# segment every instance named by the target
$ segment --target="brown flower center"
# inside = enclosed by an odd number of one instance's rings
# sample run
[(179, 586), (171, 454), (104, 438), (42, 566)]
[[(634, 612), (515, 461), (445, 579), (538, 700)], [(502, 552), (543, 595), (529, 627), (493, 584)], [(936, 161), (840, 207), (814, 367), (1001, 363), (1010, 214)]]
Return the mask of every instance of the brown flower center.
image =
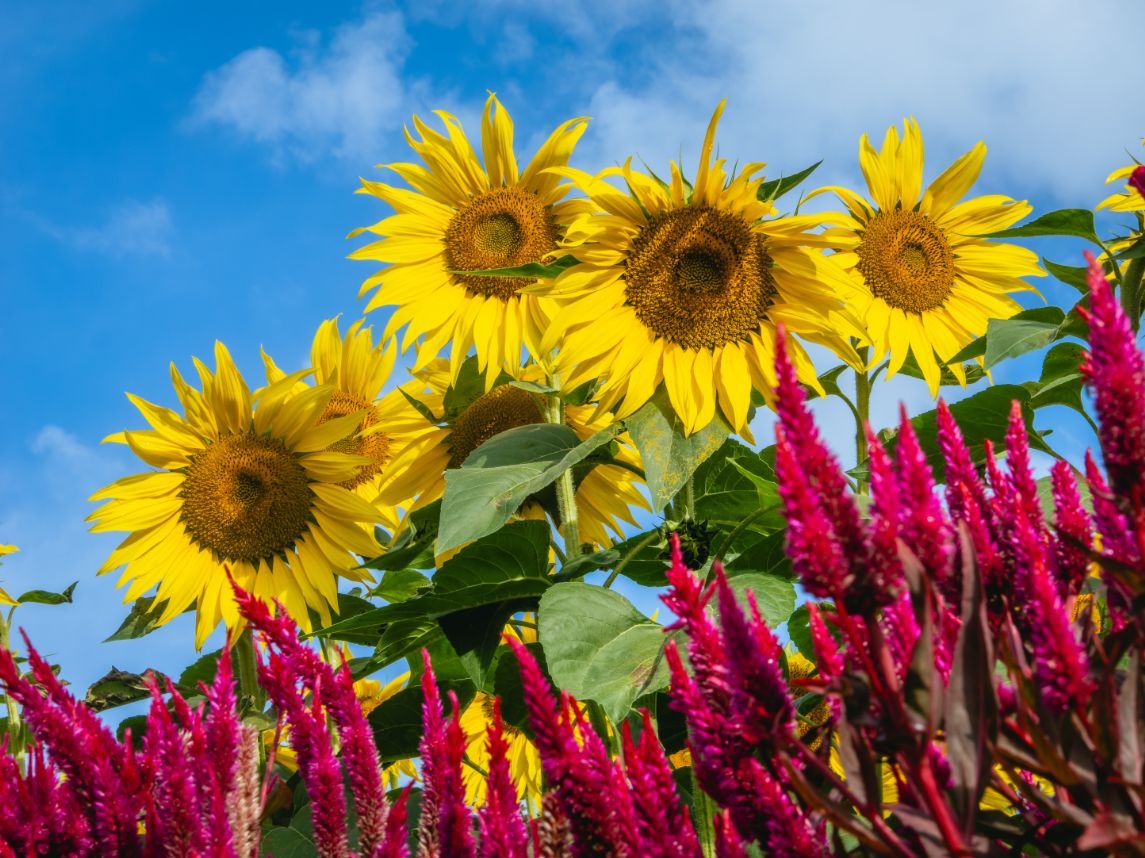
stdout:
[(483, 443), (498, 434), (512, 428), (544, 422), (544, 416), (532, 395), (524, 390), (507, 384), (495, 388), (477, 399), (460, 414), (454, 422), (449, 442), (451, 455), (448, 468), (458, 468), (472, 452)]
[(335, 391), (318, 421), (319, 425), (332, 419), (366, 410), (354, 436), (343, 439), (331, 445), (328, 450), (369, 458), (372, 463), (361, 467), (357, 477), (340, 483), (343, 487), (352, 490), (374, 478), (389, 461), (392, 455), (390, 437), (380, 430), (366, 433), (369, 428), (379, 425), (376, 408), (364, 398), (341, 391)]
[(181, 490), (183, 522), (189, 537), (224, 561), (256, 563), (283, 554), (308, 530), (314, 497), (304, 468), (279, 439), (250, 434), (230, 436), (217, 440), (192, 458)]
[(944, 232), (926, 216), (918, 212), (897, 210), (877, 213), (867, 224), (857, 251), (859, 258), (858, 268), (872, 294), (892, 306), (907, 312), (923, 313), (943, 305), (952, 288), (954, 280), (954, 255)]
[(471, 294), (508, 300), (523, 286), (534, 281), (522, 278), (469, 275), (460, 272), (507, 268), (540, 261), (543, 256), (555, 249), (558, 237), (556, 227), (549, 210), (536, 195), (517, 187), (493, 189), (474, 197), (462, 206), (452, 218), (445, 232), (445, 262), (455, 281)]
[(626, 265), (626, 297), (640, 321), (660, 337), (689, 349), (713, 348), (746, 338), (750, 332), (758, 329), (778, 294), (764, 237), (739, 215), (705, 206), (690, 206), (657, 216), (633, 239)]

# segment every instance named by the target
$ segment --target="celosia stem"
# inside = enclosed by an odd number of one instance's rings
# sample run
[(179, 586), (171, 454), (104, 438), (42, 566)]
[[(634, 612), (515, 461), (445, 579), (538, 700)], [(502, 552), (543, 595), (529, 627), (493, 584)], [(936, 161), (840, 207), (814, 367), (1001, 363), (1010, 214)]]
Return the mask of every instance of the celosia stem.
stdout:
[(256, 660), (252, 633), (249, 627), (245, 627), (236, 640), (234, 650), (237, 658), (239, 686), (243, 707), (247, 707), (249, 711), (260, 711), (263, 707), (265, 700), (263, 691), (258, 682)]
[(1139, 330), (1139, 326), (1142, 306), (1142, 277), (1145, 272), (1145, 258), (1135, 258), (1128, 263), (1123, 272), (1121, 302), (1132, 328), (1135, 333)]
[[(574, 559), (581, 554), (578, 514), (575, 488), (572, 469), (568, 469), (558, 476), (555, 485), (560, 520), (560, 530), (564, 540), (566, 562)], [(547, 422), (557, 425), (564, 424), (564, 411), (562, 399), (559, 394), (553, 394), (546, 397), (545, 417)], [(552, 387), (559, 388), (559, 379), (555, 372), (550, 379)]]
[[(866, 428), (869, 416), (872, 379), (867, 370), (861, 372), (855, 370), (855, 398), (854, 407), (856, 422), (855, 442), (856, 448), (856, 468), (861, 467), (867, 460), (867, 445)], [(855, 494), (865, 496), (868, 492), (868, 480), (857, 476)], [(866, 347), (858, 349), (862, 362), (866, 363), (868, 351)]]
[[(24, 753), (24, 744), (21, 737), (21, 719), (19, 707), (15, 700), (6, 691), (4, 698), (8, 714), (7, 723), (7, 732), (8, 740), (7, 753), (13, 757), (20, 771), (23, 771)], [(10, 625), (15, 608), (8, 612), (7, 618), (0, 614), (0, 651), (10, 651)]]

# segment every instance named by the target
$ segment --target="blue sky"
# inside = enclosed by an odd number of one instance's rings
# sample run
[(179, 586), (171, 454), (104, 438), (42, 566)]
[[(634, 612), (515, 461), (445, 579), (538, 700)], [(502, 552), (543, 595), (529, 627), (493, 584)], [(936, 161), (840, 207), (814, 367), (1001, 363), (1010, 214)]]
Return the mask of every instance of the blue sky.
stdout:
[[(657, 0), (384, 4), (64, 2), (49, 5), (19, 1), (5, 5), (0, 47), (0, 361), (6, 405), (0, 427), (0, 539), (23, 549), (4, 564), (0, 580), (12, 592), (80, 581), (74, 606), (21, 609), (18, 619), (80, 689), (111, 667), (175, 669), (191, 660), (191, 626), (180, 621), (137, 644), (97, 645), (125, 614), (111, 577), (93, 575), (119, 537), (85, 533), (91, 491), (142, 467), (124, 450), (98, 443), (108, 433), (142, 424), (123, 392), (172, 405), (168, 362), (189, 368), (191, 355), (209, 356), (215, 338), (225, 341), (248, 376), (257, 379), (260, 343), (284, 365), (301, 365), (317, 323), (336, 313), (358, 318), (357, 285), (374, 269), (347, 259), (347, 231), (385, 216), (376, 199), (352, 195), (359, 176), (377, 177), (374, 164), (407, 158), (400, 130), (411, 114), (446, 108), (473, 128), (487, 89), (497, 91), (518, 122), (518, 152), (527, 156), (553, 125), (576, 114), (593, 118), (574, 163), (593, 170), (635, 154), (654, 166), (680, 155), (693, 159), (714, 103), (729, 98), (718, 145), (729, 160), (768, 162), (771, 176), (826, 158), (816, 181), (858, 186), (857, 139), (914, 114), (926, 139), (930, 177), (981, 138), (991, 147), (977, 193), (1003, 193), (1033, 201), (1036, 210), (1093, 206), (1104, 194), (1104, 176), (1141, 149), (1140, 97), (1145, 79), (1137, 44), (1124, 41), (1145, 23), (1140, 0), (1108, 0), (1089, 9), (1067, 0), (1021, 0), (949, 4), (821, 2), (718, 0), (702, 4)], [(898, 396), (917, 406), (926, 399), (922, 386), (905, 381), (884, 392), (879, 413), (888, 421)], [(1065, 262), (1073, 246), (1045, 252)]]

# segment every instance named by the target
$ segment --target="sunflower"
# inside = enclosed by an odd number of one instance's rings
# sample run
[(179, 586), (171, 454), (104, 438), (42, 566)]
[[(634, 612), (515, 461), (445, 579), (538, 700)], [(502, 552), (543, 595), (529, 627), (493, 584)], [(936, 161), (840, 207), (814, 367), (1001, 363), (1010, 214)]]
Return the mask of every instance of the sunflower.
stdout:
[[(390, 473), (390, 463), (413, 435), (417, 435), (424, 425), (424, 419), (411, 412), (403, 396), (396, 390), (379, 399), (395, 361), (396, 349), (392, 340), (374, 346), (371, 327), (363, 327), (362, 319), (352, 324), (344, 337), (340, 335), (337, 319), (329, 319), (319, 326), (311, 346), (311, 361), (315, 385), (332, 387), (332, 393), (318, 420), (319, 424), (351, 414), (361, 415), (355, 433), (331, 445), (330, 449), (368, 459), (356, 475), (341, 484), (375, 505), (382, 524), (392, 530), (397, 528), (400, 517), (395, 505), (380, 501), (379, 494)], [(276, 383), (286, 375), (264, 351), (268, 382)], [(312, 389), (300, 380), (293, 388), (294, 395), (301, 394)]]
[(403, 326), (402, 351), (423, 334), (413, 368), (422, 368), (450, 342), (453, 377), (471, 347), (475, 347), (481, 371), (491, 368), (490, 383), (500, 369), (512, 372), (520, 365), (522, 342), (534, 355), (547, 321), (538, 299), (519, 292), (531, 280), (466, 273), (537, 263), (557, 248), (565, 226), (584, 202), (563, 200), (568, 190), (548, 169), (565, 165), (586, 126), (586, 118), (571, 119), (555, 129), (522, 173), (513, 152), (513, 123), (507, 112), (491, 94), (485, 105), (482, 124), (483, 167), (456, 117), (438, 111), (447, 133), (438, 134), (414, 116), (418, 140), (406, 130), (407, 141), (427, 166), (399, 162), (388, 166), (413, 190), (365, 180), (359, 192), (377, 196), (397, 212), (372, 226), (353, 231), (351, 237), (367, 231), (383, 237), (351, 253), (350, 258), (380, 261), (388, 265), (363, 283), (359, 297), (374, 289), (367, 312), (383, 305), (396, 305), (385, 330), (384, 339)]
[[(590, 198), (590, 209), (570, 226), (561, 248), (579, 261), (552, 281), (528, 289), (554, 298), (560, 305), (540, 349), (561, 346), (556, 365), (563, 384), (569, 388), (603, 377), (598, 400), (622, 419), (640, 408), (663, 382), (673, 408), (689, 435), (711, 423), (718, 409), (734, 429), (746, 433), (753, 388), (768, 392), (774, 385), (775, 330), (779, 322), (805, 338), (826, 345), (851, 362), (858, 360), (845, 335), (862, 333), (843, 311), (843, 299), (854, 287), (849, 278), (822, 254), (807, 248), (817, 237), (803, 232), (813, 222), (804, 216), (761, 219), (775, 211), (771, 202), (759, 198), (761, 164), (750, 164), (734, 176), (725, 171), (723, 160), (711, 161), (715, 131), (723, 106), (721, 102), (708, 127), (693, 185), (689, 185), (674, 162), (669, 184), (633, 169), (630, 162), (596, 176), (568, 168), (553, 171), (572, 180)], [(815, 370), (804, 350), (792, 340), (792, 356), (802, 379), (815, 384)], [(621, 192), (604, 179), (620, 175), (631, 193)]]
[[(13, 598), (2, 588), (0, 588), (0, 605), (12, 606), (14, 607), (19, 604), (17, 600)], [(14, 545), (0, 545), (0, 556), (16, 553), (19, 549)]]
[[(923, 141), (916, 121), (908, 118), (901, 141), (895, 127), (889, 128), (880, 151), (876, 152), (865, 134), (860, 141), (860, 163), (873, 203), (842, 187), (823, 188), (813, 193), (835, 192), (849, 212), (820, 215), (832, 227), (825, 234), (837, 251), (835, 257), (863, 286), (852, 307), (865, 324), (878, 363), (889, 352), (888, 378), (900, 369), (909, 353), (913, 355), (933, 395), (938, 395), (942, 366), (987, 329), (989, 318), (1007, 319), (1022, 309), (1009, 293), (1034, 290), (1021, 277), (1043, 276), (1036, 254), (1026, 248), (990, 241), (978, 236), (1010, 227), (1031, 212), (1030, 204), (999, 195), (980, 196), (960, 202), (978, 177), (987, 149), (980, 141), (922, 191)], [(966, 379), (962, 365), (955, 363), (948, 368), (964, 384)]]
[[(1138, 190), (1128, 184), (1128, 179), (1140, 165), (1136, 162), (1112, 172), (1106, 180), (1106, 184), (1120, 183), (1125, 185), (1125, 190), (1111, 195), (1104, 199), (1096, 206), (1097, 210), (1106, 209), (1117, 212), (1130, 212), (1141, 213), (1145, 212), (1145, 199)], [(1144, 137), (1141, 145), (1145, 145)]]
[(196, 647), (200, 647), (221, 619), (231, 630), (242, 624), (227, 580), (228, 570), (238, 585), (264, 599), (279, 599), (304, 630), (312, 627), (308, 612), (312, 608), (326, 625), (337, 602), (337, 576), (367, 581), (354, 554), (374, 556), (380, 551), (371, 529), (378, 517), (376, 508), (345, 487), (371, 460), (328, 448), (354, 433), (362, 417), (357, 413), (317, 423), (335, 393), (326, 385), (292, 396), (292, 388), (306, 373), (298, 372), (252, 394), (223, 344), (215, 344), (216, 372), (196, 360), (203, 391), (195, 390), (172, 365), (172, 377), (184, 415), (128, 394), (152, 429), (118, 433), (105, 440), (127, 444), (153, 471), (123, 478), (92, 495), (92, 501), (108, 501), (89, 516), (93, 531), (131, 531), (98, 571), (102, 574), (125, 565), (119, 586), (128, 585), (124, 602), (132, 602), (154, 587), (160, 625), (194, 605), (197, 611)]
[[(393, 475), (383, 491), (384, 498), (417, 498), (414, 507), (425, 507), (443, 496), (445, 469), (459, 467), (478, 446), (498, 434), (512, 428), (546, 422), (535, 394), (505, 382), (480, 395), (464, 398), (463, 385), (451, 386), (448, 362), (439, 358), (417, 374), (417, 380), (402, 389), (428, 414), (441, 416), (435, 424), (421, 416), (423, 430), (392, 463)], [(622, 539), (621, 521), (635, 526), (630, 507), (649, 508), (638, 488), (639, 455), (626, 436), (621, 434), (614, 458), (623, 464), (599, 464), (586, 473), (577, 486), (576, 496), (581, 540), (597, 546), (609, 544), (609, 532)], [(565, 422), (583, 441), (615, 422), (614, 416), (596, 405), (564, 405)], [(532, 363), (520, 373), (525, 382), (542, 382), (545, 374)], [(531, 505), (520, 514), (528, 518), (544, 517), (537, 506)], [(406, 405), (412, 414), (417, 414), (413, 405)]]

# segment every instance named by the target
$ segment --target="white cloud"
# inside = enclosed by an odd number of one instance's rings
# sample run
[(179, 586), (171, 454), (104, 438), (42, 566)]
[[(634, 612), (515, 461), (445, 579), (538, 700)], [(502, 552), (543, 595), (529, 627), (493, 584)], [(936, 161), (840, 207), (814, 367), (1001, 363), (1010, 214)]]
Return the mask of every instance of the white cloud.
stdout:
[(269, 47), (256, 47), (245, 51), (206, 75), (193, 103), (190, 124), (194, 127), (213, 125), (227, 128), (242, 140), (271, 146), (275, 159), (293, 158), (307, 162), (329, 155), (358, 159), (376, 157), (385, 138), (404, 116), (406, 83), (401, 70), (410, 45), (399, 12), (376, 12), (367, 14), (361, 21), (340, 27), (325, 46), (319, 34), (309, 31), (289, 57)]
[(854, 179), (858, 138), (863, 131), (879, 138), (888, 125), (915, 114), (927, 140), (932, 175), (981, 138), (990, 146), (983, 189), (1025, 196), (1048, 193), (1064, 204), (1087, 206), (1099, 199), (1105, 174), (1126, 160), (1125, 148), (1135, 150), (1144, 130), (1132, 105), (1145, 80), (1136, 52), (1108, 46), (1111, 33), (1137, 31), (1145, 21), (1145, 7), (1133, 0), (1084, 5), (1062, 0), (1017, 0), (1008, 4), (974, 0), (956, 4), (921, 4), (908, 0), (863, 4), (832, 0), (812, 6), (796, 0), (720, 0), (698, 5), (677, 0), (670, 7), (671, 27), (656, 51), (620, 65), (592, 96), (591, 154), (609, 162), (637, 150), (652, 164), (677, 155), (681, 142), (693, 156), (714, 103), (727, 96), (730, 104), (720, 135), (722, 152), (734, 161), (765, 159), (781, 170), (795, 170), (823, 156), (829, 159), (818, 179)]

